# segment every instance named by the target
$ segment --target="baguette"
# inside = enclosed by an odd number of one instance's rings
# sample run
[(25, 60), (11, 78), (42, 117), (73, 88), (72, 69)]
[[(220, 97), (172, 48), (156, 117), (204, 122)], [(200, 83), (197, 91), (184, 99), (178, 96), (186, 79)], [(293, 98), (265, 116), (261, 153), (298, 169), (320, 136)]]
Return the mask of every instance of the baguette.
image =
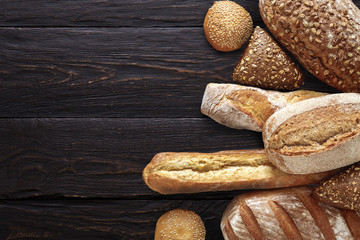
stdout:
[(326, 95), (325, 93), (303, 90), (288, 92), (281, 92), (269, 90), (264, 90), (259, 88), (243, 86), (235, 84), (223, 84), (211, 83), (207, 85), (204, 93), (201, 106), (201, 112), (221, 124), (234, 129), (246, 129), (261, 132), (266, 120), (275, 112), (284, 107), (297, 102), (307, 99)]
[(343, 92), (360, 92), (360, 11), (351, 0), (308, 0), (304, 1), (300, 0), (260, 0), (259, 5), (261, 16), (268, 28), (277, 40), (290, 51), (305, 68), (319, 79), (331, 86)]
[(224, 151), (212, 153), (170, 152), (159, 153), (155, 155), (151, 162), (143, 169), (143, 180), (151, 189), (162, 194), (194, 193), (216, 191), (223, 191), (247, 189), (261, 189), (287, 187), (319, 183), (320, 181), (329, 177), (335, 173), (335, 171), (316, 174), (300, 175), (287, 174), (274, 167), (267, 159), (263, 149), (250, 150)]
[(360, 236), (359, 231), (360, 218), (358, 213), (354, 211), (345, 210), (340, 210), (329, 205), (314, 200), (310, 195), (311, 191), (311, 187), (298, 187), (296, 188), (288, 188), (248, 192), (239, 195), (233, 199), (224, 212), (221, 222), (221, 229), (225, 240), (248, 239), (287, 239), (291, 240), (302, 239), (307, 239), (311, 240), (318, 239), (337, 239), (346, 240), (359, 239)]
[(330, 170), (346, 166), (354, 163), (360, 161), (360, 94), (356, 93), (339, 93), (305, 100), (286, 107), (273, 114), (266, 122), (263, 133), (263, 138), (266, 154), (271, 162), (282, 171), (295, 174), (306, 174)]

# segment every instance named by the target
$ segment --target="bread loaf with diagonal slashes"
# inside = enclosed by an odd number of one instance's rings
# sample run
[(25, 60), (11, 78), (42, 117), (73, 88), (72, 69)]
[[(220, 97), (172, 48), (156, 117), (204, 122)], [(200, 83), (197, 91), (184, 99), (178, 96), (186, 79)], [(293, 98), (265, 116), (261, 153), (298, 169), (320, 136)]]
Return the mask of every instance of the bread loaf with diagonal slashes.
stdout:
[(312, 188), (305, 186), (305, 187), (277, 189), (247, 192), (239, 195), (233, 199), (227, 207), (223, 215), (221, 222), (221, 229), (225, 240), (256, 239), (254, 240), (272, 239), (281, 240), (285, 239), (292, 240), (302, 239), (313, 240), (321, 239), (332, 240), (351, 240), (360, 239), (360, 218), (358, 212), (347, 210), (341, 210), (326, 204), (317, 201), (310, 196)]

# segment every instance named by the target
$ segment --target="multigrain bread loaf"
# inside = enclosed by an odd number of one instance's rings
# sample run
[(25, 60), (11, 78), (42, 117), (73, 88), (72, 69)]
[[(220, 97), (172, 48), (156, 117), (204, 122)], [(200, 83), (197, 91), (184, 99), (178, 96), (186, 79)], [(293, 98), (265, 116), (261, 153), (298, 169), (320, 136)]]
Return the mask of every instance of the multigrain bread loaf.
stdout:
[(343, 208), (360, 211), (360, 163), (357, 163), (348, 168), (347, 169), (324, 181), (314, 188), (312, 195), (314, 198), (318, 200), (339, 208)]
[(318, 78), (333, 87), (344, 92), (360, 92), (360, 11), (351, 0), (260, 0), (259, 4), (261, 16), (268, 28), (280, 43), (288, 49), (298, 60), (304, 67)]
[(232, 77), (234, 81), (238, 82), (238, 83), (250, 86), (276, 90), (280, 89), (287, 90), (293, 90), (304, 84), (304, 76), (299, 68), (284, 51), (276, 41), (265, 31), (259, 27), (256, 27), (252, 35), (248, 44), (234, 69)]
[(270, 161), (277, 167), (283, 171), (296, 174), (305, 174), (331, 170), (349, 165), (354, 163), (360, 161), (360, 94), (356, 93), (339, 93), (306, 100), (288, 106), (276, 112), (266, 121), (263, 133), (263, 139), (266, 153)]
[(280, 240), (285, 239), (293, 240), (298, 239), (306, 239), (310, 240), (321, 239), (333, 240), (337, 239), (346, 240), (351, 240), (360, 239), (360, 217), (355, 211), (341, 210), (317, 201), (310, 197), (311, 187), (299, 187), (297, 188), (287, 188), (271, 190), (266, 190), (249, 192), (239, 195), (233, 199), (224, 212), (221, 222), (221, 229), (225, 240), (272, 239)]
[(231, 128), (240, 129), (246, 129), (261, 132), (266, 121), (273, 113), (284, 107), (297, 102), (307, 99), (326, 95), (325, 93), (303, 90), (288, 92), (281, 92), (269, 90), (265, 90), (258, 88), (238, 85), (236, 84), (223, 84), (211, 83), (207, 85), (204, 93), (201, 106), (201, 112), (221, 124)]
[(263, 150), (248, 150), (224, 151), (213, 153), (167, 152), (156, 154), (152, 160), (145, 168), (143, 172), (143, 178), (145, 183), (153, 190), (162, 194), (192, 193), (216, 191), (224, 191), (246, 189), (263, 189), (305, 185), (318, 183), (322, 180), (331, 176), (338, 171), (333, 171), (316, 174), (300, 175), (287, 174), (274, 167), (268, 160)]
[(242, 7), (238, 4), (234, 2), (230, 1), (215, 1), (212, 6), (208, 11), (205, 17), (203, 25), (205, 35), (209, 43), (217, 50), (226, 52), (235, 50), (240, 49), (250, 36), (253, 29), (253, 24), (252, 19), (249, 13)]

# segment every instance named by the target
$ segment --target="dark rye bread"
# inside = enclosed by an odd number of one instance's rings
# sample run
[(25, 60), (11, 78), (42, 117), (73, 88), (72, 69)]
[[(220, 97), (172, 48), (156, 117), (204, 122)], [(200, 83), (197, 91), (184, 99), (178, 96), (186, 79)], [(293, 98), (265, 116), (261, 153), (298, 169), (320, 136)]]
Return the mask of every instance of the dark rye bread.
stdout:
[(305, 68), (318, 78), (333, 87), (344, 92), (360, 92), (360, 11), (351, 0), (277, 0), (260, 0), (259, 6), (261, 15), (265, 23), (276, 39), (292, 53)]
[(221, 222), (221, 229), (225, 240), (250, 239), (260, 240), (265, 239), (287, 239), (291, 240), (302, 239), (306, 239), (310, 240), (319, 239), (336, 240), (334, 239), (350, 240), (359, 239), (360, 235), (360, 218), (357, 212), (348, 210), (341, 210), (326, 204), (317, 201), (310, 196), (312, 189), (309, 187), (300, 187), (296, 188), (288, 188), (248, 192), (239, 195), (233, 199), (224, 212)]
[(360, 161), (360, 93), (338, 93), (305, 100), (288, 106), (281, 109), (268, 118), (263, 129), (263, 139), (266, 153), (270, 161), (281, 170), (289, 173), (298, 174), (305, 174), (331, 170), (349, 165)]
[(276, 41), (265, 31), (259, 27), (256, 27), (247, 46), (234, 69), (232, 76), (233, 80), (241, 84), (268, 89), (272, 89), (293, 90), (303, 85), (304, 81), (303, 75), (298, 67), (290, 58)]
[(343, 208), (360, 211), (360, 163), (358, 163), (353, 165), (349, 168), (337, 174), (329, 179), (324, 181), (313, 189), (312, 196), (318, 200), (339, 208)]

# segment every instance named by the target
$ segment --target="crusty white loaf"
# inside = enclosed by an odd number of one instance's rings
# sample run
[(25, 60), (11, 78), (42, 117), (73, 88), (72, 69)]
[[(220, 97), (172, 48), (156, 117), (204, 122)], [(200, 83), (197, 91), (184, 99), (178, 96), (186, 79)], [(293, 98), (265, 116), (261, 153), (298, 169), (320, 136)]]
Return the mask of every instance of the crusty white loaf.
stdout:
[(297, 188), (287, 188), (271, 190), (254, 191), (241, 194), (233, 199), (224, 212), (221, 222), (221, 229), (225, 240), (272, 239), (280, 240), (285, 239), (293, 240), (302, 239), (314, 240), (321, 239), (355, 240), (360, 238), (360, 217), (355, 211), (345, 210), (341, 210), (317, 201), (310, 197), (311, 187), (299, 187)]
[(206, 88), (203, 97), (201, 107), (201, 112), (221, 124), (231, 128), (240, 129), (246, 129), (261, 132), (265, 122), (273, 113), (286, 106), (306, 99), (325, 95), (325, 93), (303, 90), (288, 92), (281, 92), (269, 90), (265, 90), (258, 88), (245, 86), (234, 84), (225, 84), (209, 83)]
[(268, 161), (263, 149), (258, 149), (254, 150), (242, 150), (224, 151), (212, 153), (177, 152), (165, 152), (156, 154), (150, 163), (144, 168), (143, 175), (144, 182), (153, 190), (163, 194), (192, 193), (216, 191), (224, 191), (246, 189), (263, 189), (305, 185), (318, 183), (322, 180), (332, 176), (336, 171), (325, 172), (317, 174), (301, 175), (288, 174), (279, 170)]
[(299, 61), (304, 67), (318, 78), (333, 87), (344, 92), (360, 92), (360, 11), (351, 0), (259, 0), (259, 7), (261, 15), (268, 28), (278, 41), (290, 51)]
[(283, 108), (272, 115), (265, 124), (263, 135), (263, 139), (266, 153), (270, 161), (281, 170), (289, 173), (304, 174), (326, 171), (346, 166), (354, 163), (360, 161), (360, 94), (356, 93), (339, 93), (305, 100)]

